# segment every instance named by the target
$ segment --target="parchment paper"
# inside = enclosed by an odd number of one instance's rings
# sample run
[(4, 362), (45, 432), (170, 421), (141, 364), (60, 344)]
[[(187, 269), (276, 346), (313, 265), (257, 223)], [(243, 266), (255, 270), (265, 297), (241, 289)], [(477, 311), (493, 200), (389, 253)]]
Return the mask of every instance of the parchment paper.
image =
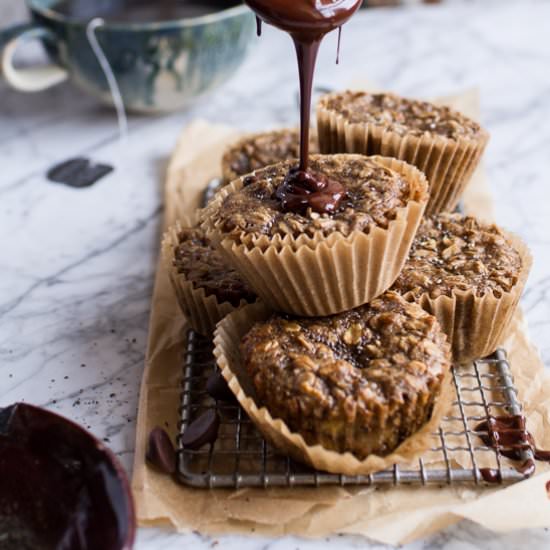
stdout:
[[(268, 535), (293, 534), (308, 537), (320, 537), (335, 533), (360, 534), (388, 544), (401, 544), (429, 535), (465, 517), (493, 531), (503, 532), (521, 528), (550, 527), (550, 502), (545, 485), (550, 479), (550, 466), (537, 462), (537, 475), (529, 480), (504, 488), (465, 486), (448, 487), (330, 488), (309, 489), (303, 488), (281, 489), (201, 490), (184, 487), (147, 467), (144, 462), (146, 436), (155, 425), (162, 426), (176, 439), (182, 347), (184, 343), (185, 325), (164, 268), (159, 264), (152, 303), (149, 342), (139, 404), (134, 469), (132, 484), (140, 525), (167, 525), (181, 531), (199, 530), (204, 533), (256, 533)], [(226, 144), (239, 135), (234, 129), (197, 121), (184, 130), (171, 160), (166, 183), (166, 226), (179, 217), (192, 212), (198, 207), (202, 189), (210, 179), (219, 175), (219, 160)], [(550, 448), (550, 384), (536, 349), (529, 341), (522, 314), (518, 311), (504, 345), (508, 352), (520, 396), (528, 417), (528, 425), (540, 448)], [(483, 169), (478, 169), (465, 195), (465, 210), (488, 221), (493, 217), (488, 185)], [(477, 114), (477, 93), (471, 92), (445, 100), (473, 117)]]

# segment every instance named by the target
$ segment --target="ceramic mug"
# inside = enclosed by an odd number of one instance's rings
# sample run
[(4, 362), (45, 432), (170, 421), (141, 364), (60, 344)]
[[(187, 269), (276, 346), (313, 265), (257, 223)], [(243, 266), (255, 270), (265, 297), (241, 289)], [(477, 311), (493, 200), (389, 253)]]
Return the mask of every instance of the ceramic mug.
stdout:
[[(218, 86), (231, 76), (244, 59), (255, 30), (255, 21), (252, 13), (245, 5), (237, 5), (208, 15), (163, 22), (139, 23), (106, 23), (95, 29), (96, 38), (114, 74), (126, 108), (135, 111), (167, 111), (182, 108), (198, 96)], [(0, 30), (1, 67), (5, 78), (14, 89), (29, 92), (44, 90), (68, 78), (79, 87), (106, 103), (113, 104), (107, 80), (86, 33), (88, 21), (71, 18), (55, 11), (56, 0), (26, 0), (31, 16), (31, 23)], [(28, 40), (41, 40), (52, 61), (51, 65), (18, 69), (14, 64), (15, 51)]]

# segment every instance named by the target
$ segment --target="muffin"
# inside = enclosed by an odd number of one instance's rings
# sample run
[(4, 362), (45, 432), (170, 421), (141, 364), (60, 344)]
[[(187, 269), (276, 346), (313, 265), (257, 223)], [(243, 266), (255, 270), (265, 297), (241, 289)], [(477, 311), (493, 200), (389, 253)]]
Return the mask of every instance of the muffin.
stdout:
[(427, 311), (436, 316), (450, 340), (455, 362), (464, 362), (488, 355), (497, 348), (516, 308), (531, 266), (530, 253), (520, 239), (501, 230), (495, 225), (483, 224), (473, 217), (456, 214), (442, 214), (424, 219), (413, 243), (407, 262), (392, 288), (408, 300), (417, 302)]
[(438, 106), (428, 102), (403, 98), (387, 93), (374, 94), (347, 91), (323, 96), (318, 103), (317, 114), (320, 148), (322, 153), (360, 153), (368, 155), (377, 154), (400, 159), (414, 165), (426, 175), (429, 183), (430, 200), (426, 209), (427, 215), (454, 210), (480, 159), (490, 136), (477, 122), (446, 106)]
[(226, 317), (216, 328), (215, 354), (223, 374), (241, 404), (263, 434), (282, 451), (319, 469), (348, 474), (366, 473), (413, 458), (430, 446), (430, 437), (450, 404), (450, 348), (435, 318), (395, 293), (389, 292), (354, 310), (328, 317), (302, 318), (270, 313), (262, 303), (248, 306)]
[[(299, 158), (300, 154), (300, 137), (298, 129), (283, 129), (249, 135), (229, 147), (225, 152), (222, 159), (222, 174), (224, 183), (229, 183), (239, 177), (250, 173), (260, 168), (283, 161)], [(310, 129), (309, 151), (311, 155), (319, 152), (317, 137), (314, 131)]]
[(316, 190), (288, 187), (286, 178), (294, 163), (285, 162), (270, 166), (238, 179), (218, 192), (201, 215), (202, 227), (257, 294), (273, 309), (304, 316), (329, 315), (362, 305), (383, 292), (394, 282), (405, 261), (428, 197), (425, 177), (415, 168), (400, 161), (378, 157), (368, 158), (362, 155), (312, 155), (310, 159), (310, 172), (324, 184)]
[(219, 251), (215, 249), (199, 227), (183, 227), (178, 223), (166, 232), (163, 243), (163, 257), (180, 306), (193, 329), (203, 335), (211, 334), (217, 322), (227, 314), (243, 304), (253, 302), (256, 298), (252, 291), (235, 270), (228, 266)]

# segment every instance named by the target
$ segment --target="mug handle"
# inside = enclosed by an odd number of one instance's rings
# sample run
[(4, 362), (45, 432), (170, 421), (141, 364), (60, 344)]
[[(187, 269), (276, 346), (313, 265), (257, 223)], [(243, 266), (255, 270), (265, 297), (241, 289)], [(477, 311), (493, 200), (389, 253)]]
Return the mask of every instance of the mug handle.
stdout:
[(64, 69), (55, 64), (19, 69), (15, 67), (13, 62), (17, 48), (22, 44), (30, 40), (43, 39), (55, 42), (57, 41), (55, 34), (45, 27), (33, 23), (16, 26), (0, 32), (0, 49), (1, 55), (0, 66), (6, 80), (14, 89), (25, 92), (37, 92), (48, 88), (60, 83), (68, 78), (68, 72)]

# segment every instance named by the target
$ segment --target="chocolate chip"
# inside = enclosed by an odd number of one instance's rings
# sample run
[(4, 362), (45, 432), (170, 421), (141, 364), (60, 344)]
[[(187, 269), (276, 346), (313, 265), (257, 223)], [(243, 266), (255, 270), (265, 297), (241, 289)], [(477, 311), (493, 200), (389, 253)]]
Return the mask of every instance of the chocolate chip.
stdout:
[(164, 473), (169, 474), (175, 473), (176, 469), (176, 453), (174, 447), (170, 438), (166, 431), (157, 426), (150, 432), (146, 452), (146, 460), (152, 465)]
[(215, 410), (208, 410), (193, 421), (186, 429), (182, 437), (182, 447), (194, 450), (199, 448), (208, 443), (212, 443), (216, 440), (220, 422), (218, 414)]
[(113, 167), (105, 164), (94, 164), (88, 158), (80, 157), (68, 160), (54, 166), (47, 173), (47, 177), (51, 182), (61, 183), (74, 188), (81, 188), (90, 186), (106, 175), (113, 171)]
[(217, 400), (224, 401), (233, 401), (235, 398), (227, 383), (219, 371), (214, 371), (209, 377), (207, 381), (206, 388), (209, 395), (213, 398)]

